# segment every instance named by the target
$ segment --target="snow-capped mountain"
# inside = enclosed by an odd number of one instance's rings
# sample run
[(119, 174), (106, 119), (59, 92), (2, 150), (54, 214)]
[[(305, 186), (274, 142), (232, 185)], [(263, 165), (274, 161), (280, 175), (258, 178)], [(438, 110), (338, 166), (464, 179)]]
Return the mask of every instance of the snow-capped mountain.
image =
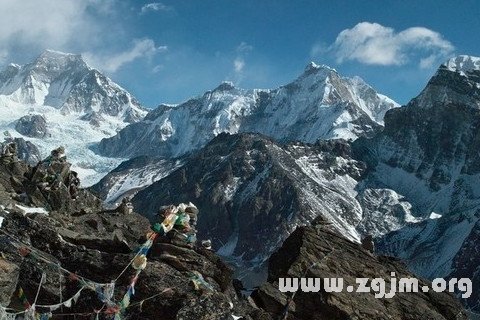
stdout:
[(258, 263), (266, 260), (269, 256), (297, 226), (307, 224), (319, 217), (328, 222), (340, 233), (357, 243), (367, 231), (375, 230), (379, 235), (402, 227), (405, 221), (414, 220), (403, 198), (390, 189), (364, 189), (358, 191), (365, 169), (364, 164), (351, 158), (350, 146), (345, 140), (337, 139), (308, 144), (299, 142), (282, 144), (259, 134), (223, 134), (217, 136), (203, 148), (185, 159), (184, 164), (150, 186), (138, 192), (132, 201), (137, 211), (152, 219), (160, 206), (165, 204), (192, 201), (199, 207), (201, 214), (199, 221), (199, 237), (212, 239), (214, 248), (221, 254), (230, 258), (242, 257), (243, 261)]
[(134, 197), (133, 202), (137, 211), (152, 219), (159, 207), (164, 204), (191, 201), (199, 207), (202, 216), (199, 220), (198, 229), (202, 238), (212, 238), (215, 248), (223, 255), (243, 256), (245, 260), (261, 260), (267, 258), (282, 242), (297, 225), (307, 223), (321, 214), (328, 218), (352, 240), (359, 237), (351, 225), (355, 219), (358, 223), (360, 209), (351, 191), (363, 169), (362, 164), (348, 158), (339, 157), (343, 153), (348, 154), (348, 145), (344, 142), (325, 142), (318, 146), (298, 144), (283, 146), (266, 137), (255, 134), (240, 134), (236, 135), (220, 134), (207, 145), (188, 159), (185, 164), (167, 176), (141, 191)]
[[(405, 107), (388, 111), (385, 117), (385, 129), (370, 139), (360, 138), (353, 143), (355, 154), (361, 159), (367, 162), (370, 170), (365, 185), (382, 185), (394, 190), (405, 197), (412, 207), (412, 215), (423, 222), (417, 223), (408, 223), (402, 228), (379, 240), (379, 249), (384, 253), (400, 257), (405, 260), (414, 271), (429, 278), (454, 276), (469, 268), (473, 269), (472, 260), (477, 262), (479, 258), (471, 247), (472, 239), (478, 239), (478, 225), (480, 217), (480, 123), (480, 59), (468, 56), (460, 56), (450, 60), (441, 66), (422, 92)], [(479, 306), (471, 305), (479, 312)], [(479, 298), (477, 289), (477, 296), (472, 301)], [(478, 277), (472, 273), (470, 277)], [(467, 256), (467, 251), (473, 254)]]
[(311, 63), (300, 77), (291, 83), (274, 90), (246, 90), (234, 87), (231, 83), (225, 82), (215, 89), (179, 105), (162, 105), (148, 114), (143, 121), (130, 125), (113, 137), (102, 140), (98, 147), (100, 153), (109, 156), (130, 157), (140, 155), (171, 157), (177, 157), (200, 148), (217, 135), (221, 133), (256, 132), (269, 136), (279, 141), (293, 141), (314, 142), (319, 139), (341, 138), (354, 139), (362, 135), (370, 135), (383, 124), (383, 117), (386, 111), (398, 106), (394, 101), (377, 93), (360, 78), (351, 79), (342, 77), (333, 69)]
[(135, 122), (141, 120), (146, 113), (135, 98), (122, 88), (95, 69), (90, 68), (85, 62), (80, 55), (64, 53), (48, 50), (40, 55), (36, 60), (29, 64), (22, 66), (11, 64), (0, 74), (0, 103), (5, 105), (10, 103), (35, 106), (42, 105), (57, 108), (64, 114), (76, 113), (81, 114), (98, 114), (100, 117), (106, 115), (120, 118), (126, 122)]
[(122, 159), (110, 159), (98, 156), (88, 148), (91, 144), (107, 137), (114, 135), (128, 124), (141, 120), (147, 112), (132, 95), (95, 69), (88, 66), (80, 55), (70, 54), (47, 50), (31, 63), (22, 66), (11, 64), (0, 74), (0, 130), (7, 131), (9, 136), (23, 138), (37, 145), (44, 158), (54, 148), (62, 145), (66, 147), (67, 155), (86, 185), (96, 182), (106, 173), (120, 163)]
[[(467, 277), (478, 280), (478, 251), (473, 244), (478, 240), (478, 227), (480, 219), (480, 189), (478, 185), (480, 170), (480, 69), (476, 57), (460, 56), (442, 65), (423, 91), (405, 107), (388, 110), (385, 115), (385, 129), (351, 142), (354, 153), (350, 153), (349, 143), (341, 140), (321, 141), (314, 144), (302, 143), (279, 143), (272, 139), (254, 134), (219, 135), (199, 151), (189, 155), (183, 165), (155, 183), (139, 192), (134, 199), (135, 208), (150, 218), (160, 205), (191, 200), (198, 205), (203, 215), (199, 226), (201, 238), (212, 238), (215, 247), (221, 255), (240, 257), (251, 262), (263, 262), (296, 226), (309, 223), (319, 216), (341, 233), (355, 241), (368, 234), (376, 236), (378, 251), (404, 259), (413, 271), (424, 277)], [(474, 291), (475, 296), (467, 301), (469, 308), (478, 312), (478, 286)], [(154, 113), (164, 114), (158, 109), (148, 116), (155, 120)], [(173, 110), (180, 107), (164, 107)]]

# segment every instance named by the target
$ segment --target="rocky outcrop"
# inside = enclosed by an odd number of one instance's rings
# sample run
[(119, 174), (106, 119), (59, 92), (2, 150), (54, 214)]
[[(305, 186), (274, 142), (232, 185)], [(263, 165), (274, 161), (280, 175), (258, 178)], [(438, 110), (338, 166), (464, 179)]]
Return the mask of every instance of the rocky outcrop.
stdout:
[(9, 305), (14, 292), (17, 286), (19, 274), (19, 267), (15, 264), (7, 260), (0, 256), (0, 288), (2, 288), (0, 291), (0, 305), (5, 306)]
[(43, 138), (48, 134), (47, 129), (47, 123), (45, 118), (41, 115), (36, 114), (34, 115), (27, 115), (22, 117), (16, 122), (15, 129), (21, 134), (28, 137), (39, 138)]
[[(420, 292), (416, 293), (397, 293), (391, 298), (376, 298), (374, 291), (367, 293), (331, 292), (327, 292), (323, 289), (318, 292), (303, 292), (299, 290), (294, 296), (290, 293), (282, 293), (279, 289), (279, 278), (343, 278), (345, 290), (349, 284), (357, 287), (355, 278), (366, 278), (370, 279), (381, 278), (386, 282), (386, 293), (390, 292), (393, 271), (396, 277), (415, 277), (401, 263), (390, 258), (374, 256), (359, 245), (351, 242), (330, 229), (330, 228), (321, 222), (311, 227), (301, 227), (291, 234), (280, 249), (270, 258), (268, 281), (253, 293), (252, 297), (256, 303), (270, 313), (274, 318), (283, 319), (380, 319), (421, 319), (425, 317), (438, 320), (467, 319), (466, 315), (458, 301), (449, 293)], [(428, 281), (419, 279), (420, 286), (431, 285)]]
[[(59, 190), (51, 190), (43, 199), (32, 193), (24, 180), (29, 167), (18, 161), (14, 168), (0, 164), (0, 216), (2, 220), (0, 228), (0, 304), (20, 310), (24, 308), (14, 292), (21, 287), (32, 304), (43, 273), (46, 278), (36, 304), (38, 312), (42, 313), (51, 311), (41, 305), (56, 304), (73, 296), (79, 289), (79, 276), (86, 278), (87, 283), (109, 283), (115, 279), (115, 288), (112, 300), (120, 303), (136, 271), (131, 267), (127, 267), (150, 230), (150, 222), (136, 213), (128, 214), (109, 213), (101, 208), (100, 201), (87, 191), (81, 190), (76, 198), (61, 196)], [(272, 319), (261, 310), (252, 306), (236, 292), (233, 282), (231, 269), (209, 250), (179, 247), (171, 244), (158, 242), (154, 244), (149, 254), (146, 268), (139, 276), (130, 305), (126, 312), (129, 319), (147, 320), (162, 319), (232, 319), (232, 315), (250, 319)], [(84, 288), (76, 301), (52, 313), (93, 313), (93, 309), (102, 310), (101, 317), (109, 317), (97, 291)], [(195, 289), (193, 279), (202, 279), (199, 290)], [(36, 208), (30, 208), (31, 199), (36, 199)]]
[(37, 146), (33, 143), (22, 138), (6, 138), (4, 142), (1, 145), (2, 149), (7, 144), (12, 142), (16, 144), (17, 152), (17, 157), (28, 164), (33, 166), (37, 164), (41, 160), (41, 156), (40, 151)]

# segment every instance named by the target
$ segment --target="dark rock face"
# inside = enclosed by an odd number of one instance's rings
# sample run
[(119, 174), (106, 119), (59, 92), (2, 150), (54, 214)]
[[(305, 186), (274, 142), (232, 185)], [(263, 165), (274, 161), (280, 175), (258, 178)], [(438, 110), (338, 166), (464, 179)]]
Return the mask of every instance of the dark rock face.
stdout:
[[(67, 196), (57, 196), (61, 192), (53, 190), (45, 202), (28, 188), (21, 190), (22, 185), (11, 181), (22, 182), (28, 174), (29, 167), (19, 161), (14, 168), (0, 164), (0, 216), (2, 220), (0, 231), (0, 303), (4, 306), (9, 305), (18, 309), (23, 307), (12, 292), (22, 286), (28, 299), (35, 296), (42, 273), (47, 276), (36, 305), (55, 304), (60, 301), (59, 288), (63, 288), (63, 299), (71, 298), (78, 289), (78, 281), (69, 273), (60, 277), (57, 265), (95, 282), (108, 283), (119, 275), (132, 259), (140, 244), (144, 243), (150, 224), (146, 219), (135, 213), (126, 215), (106, 213), (100, 206), (100, 201), (87, 191), (81, 190), (75, 200)], [(241, 316), (245, 319), (272, 319), (261, 310), (250, 305), (237, 294), (233, 285), (231, 269), (209, 250), (178, 247), (165, 243), (155, 243), (149, 255), (146, 269), (140, 274), (131, 306), (127, 311), (128, 318), (141, 320), (156, 319), (232, 319), (232, 315)], [(94, 291), (84, 289), (77, 302), (70, 308), (64, 307), (64, 312), (83, 313), (102, 308), (102, 304)], [(113, 300), (120, 302), (136, 270), (130, 267), (116, 282)], [(48, 215), (41, 213), (25, 213), (22, 208), (29, 205), (22, 200), (36, 198), (35, 206), (50, 208)], [(195, 291), (192, 281), (192, 272), (198, 272), (211, 288)], [(38, 307), (39, 312), (49, 311)], [(18, 198), (23, 193), (28, 197)], [(59, 202), (52, 205), (51, 201)]]
[[(472, 264), (478, 261), (478, 254), (472, 248), (471, 242), (476, 236), (475, 227), (479, 219), (480, 193), (478, 187), (478, 178), (480, 174), (480, 92), (480, 72), (479, 68), (456, 69), (455, 64), (451, 61), (440, 67), (421, 94), (404, 107), (388, 111), (385, 116), (385, 129), (371, 138), (360, 138), (353, 143), (354, 156), (368, 164), (368, 173), (365, 184), (386, 186), (400, 194), (412, 205), (412, 212), (417, 218), (417, 223), (410, 223), (378, 240), (380, 253), (388, 254), (403, 259), (413, 271), (428, 278), (443, 277), (447, 278), (460, 274), (469, 278), (476, 277), (474, 273), (466, 274), (475, 269)], [(478, 283), (475, 290), (477, 296), (467, 301), (467, 306), (476, 312), (480, 311), (478, 303), (471, 301), (478, 298)]]
[[(468, 319), (458, 301), (451, 295), (447, 293), (398, 293), (391, 299), (375, 298), (374, 292), (368, 293), (328, 292), (322, 290), (316, 293), (298, 291), (296, 295), (291, 299), (291, 293), (283, 293), (278, 290), (279, 278), (344, 278), (344, 289), (348, 285), (355, 285), (355, 278), (381, 278), (385, 280), (387, 293), (390, 291), (391, 277), (391, 272), (395, 272), (396, 277), (414, 277), (403, 265), (396, 261), (385, 257), (378, 257), (371, 254), (359, 245), (351, 242), (334, 232), (324, 225), (320, 224), (312, 227), (301, 227), (291, 234), (278, 251), (269, 259), (269, 277), (267, 282), (254, 292), (252, 296), (255, 302), (271, 314), (273, 318), (284, 319), (410, 319), (421, 319), (426, 316), (430, 319)], [(427, 281), (419, 280), (420, 285), (430, 285)], [(288, 316), (283, 318), (289, 300)]]
[(15, 129), (21, 134), (28, 137), (38, 138), (42, 138), (48, 135), (47, 128), (47, 123), (45, 118), (41, 115), (27, 115), (20, 118), (15, 125)]
[(5, 306), (10, 304), (10, 299), (16, 289), (19, 273), (19, 267), (15, 264), (3, 259), (0, 259), (0, 288), (3, 288), (0, 292), (0, 305)]
[(478, 285), (480, 282), (480, 249), (478, 245), (480, 242), (480, 221), (479, 219), (463, 243), (459, 251), (453, 261), (453, 271), (449, 276), (449, 278), (468, 278), (472, 280), (473, 286), (472, 296), (466, 299), (468, 306), (477, 313), (480, 312), (480, 286)]
[[(477, 151), (480, 147), (480, 113), (477, 82), (480, 71), (475, 71), (466, 76), (441, 67), (437, 73), (429, 82), (421, 94), (406, 106), (388, 111), (385, 116), (385, 129), (371, 139), (359, 138), (353, 145), (356, 155), (371, 166), (373, 178), (381, 182), (407, 197), (420, 210), (426, 212), (443, 212), (462, 209), (475, 203), (480, 203), (480, 195), (472, 189), (470, 177), (480, 173), (480, 157)], [(415, 188), (411, 188), (412, 182), (420, 184)], [(468, 201), (460, 201), (463, 196)]]
[[(324, 208), (325, 218), (333, 222), (338, 229), (347, 234), (348, 226), (355, 223), (355, 216), (350, 212), (361, 210), (343, 184), (334, 182), (336, 178), (341, 177), (348, 181), (359, 180), (364, 168), (363, 164), (349, 159), (350, 148), (345, 141), (331, 141), (310, 145), (301, 143), (282, 146), (265, 137), (254, 134), (241, 134), (237, 135), (221, 134), (198, 153), (189, 158), (185, 164), (154, 184), (138, 193), (133, 200), (136, 209), (151, 220), (161, 205), (190, 201), (194, 202), (200, 210), (202, 216), (198, 223), (199, 237), (212, 239), (213, 246), (220, 254), (241, 256), (246, 260), (263, 260), (279, 246), (288, 234), (299, 224), (305, 224), (317, 217), (319, 207)], [(324, 183), (315, 182), (315, 177), (325, 179)]]
[(37, 164), (41, 159), (41, 155), (39, 150), (35, 144), (22, 138), (6, 138), (3, 144), (7, 144), (13, 142), (16, 144), (17, 150), (17, 155), (19, 159), (33, 166)]

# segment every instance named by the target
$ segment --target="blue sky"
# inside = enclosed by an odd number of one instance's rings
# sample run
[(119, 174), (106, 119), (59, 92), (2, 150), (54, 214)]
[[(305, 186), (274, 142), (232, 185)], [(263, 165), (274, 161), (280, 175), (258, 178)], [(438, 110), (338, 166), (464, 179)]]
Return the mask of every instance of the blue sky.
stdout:
[(287, 83), (299, 76), (309, 61), (332, 66), (345, 76), (358, 75), (380, 92), (404, 104), (418, 94), (441, 62), (457, 54), (480, 55), (480, 1), (428, 1), (369, 1), (339, 0), (335, 1), (205, 0), (124, 1), (110, 0), (1, 0), (0, 11), (8, 14), (0, 22), (0, 66), (11, 62), (26, 63), (47, 48), (68, 52), (82, 53), (90, 65), (101, 70), (132, 93), (146, 106), (153, 107), (161, 103), (178, 103), (216, 87), (222, 80), (229, 80), (244, 88), (273, 88)]

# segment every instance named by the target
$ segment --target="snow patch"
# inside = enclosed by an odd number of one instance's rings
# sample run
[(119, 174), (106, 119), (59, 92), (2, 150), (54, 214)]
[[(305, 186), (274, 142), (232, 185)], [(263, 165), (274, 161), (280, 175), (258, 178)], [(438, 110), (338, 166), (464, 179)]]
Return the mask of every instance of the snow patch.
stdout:
[(477, 71), (480, 70), (480, 57), (476, 57), (465, 55), (460, 55), (447, 61), (444, 65), (447, 69), (451, 71), (458, 72), (463, 75), (467, 72)]
[(226, 201), (231, 201), (237, 190), (241, 179), (240, 177), (234, 177), (232, 183), (226, 186), (224, 192)]
[(442, 217), (442, 215), (440, 214), (438, 214), (434, 212), (432, 212), (429, 217), (429, 219), (438, 219)]
[(234, 251), (237, 245), (239, 239), (239, 235), (238, 232), (234, 232), (230, 237), (226, 244), (225, 244), (220, 248), (218, 249), (216, 253), (221, 256), (233, 256)]
[(20, 205), (16, 204), (16, 207), (23, 211), (25, 213), (23, 214), (35, 213), (39, 213), (43, 214), (48, 215), (48, 211), (44, 208), (40, 207), (27, 207)]

